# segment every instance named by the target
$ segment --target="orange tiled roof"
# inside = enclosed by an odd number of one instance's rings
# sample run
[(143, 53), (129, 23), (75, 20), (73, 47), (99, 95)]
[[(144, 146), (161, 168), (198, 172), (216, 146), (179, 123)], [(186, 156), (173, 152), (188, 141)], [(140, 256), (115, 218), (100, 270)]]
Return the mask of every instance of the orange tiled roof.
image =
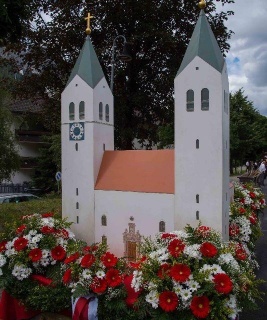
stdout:
[(97, 190), (131, 191), (136, 192), (159, 193), (174, 194), (174, 150), (129, 150), (125, 151), (105, 151), (102, 161), (95, 188)]

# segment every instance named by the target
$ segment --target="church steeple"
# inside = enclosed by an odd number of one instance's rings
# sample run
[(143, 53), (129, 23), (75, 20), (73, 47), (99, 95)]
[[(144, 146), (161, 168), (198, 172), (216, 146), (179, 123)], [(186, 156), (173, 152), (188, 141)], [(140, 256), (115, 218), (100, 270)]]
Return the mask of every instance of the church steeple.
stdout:
[(220, 72), (222, 71), (225, 62), (219, 46), (215, 37), (212, 31), (203, 9), (202, 9), (190, 41), (185, 54), (182, 62), (178, 71), (177, 75), (179, 75), (194, 58), (198, 56)]
[(69, 86), (68, 85), (75, 76), (76, 75), (80, 76), (91, 88), (94, 88), (98, 83), (104, 76), (104, 74), (92, 44), (89, 36), (87, 36), (85, 42), (77, 60), (69, 78), (66, 86)]

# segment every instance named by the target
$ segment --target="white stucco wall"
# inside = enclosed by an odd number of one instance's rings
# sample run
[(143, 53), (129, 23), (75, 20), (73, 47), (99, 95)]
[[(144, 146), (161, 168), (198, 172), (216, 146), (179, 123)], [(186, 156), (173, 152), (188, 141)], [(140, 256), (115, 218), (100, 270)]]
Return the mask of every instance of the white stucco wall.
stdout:
[[(223, 123), (222, 117), (223, 107), (222, 103), (223, 99), (223, 86), (221, 73), (216, 70), (207, 63), (197, 56), (175, 79), (175, 194), (175, 225), (176, 229), (181, 229), (188, 223), (196, 227), (200, 220), (203, 224), (208, 225), (222, 232), (224, 228), (222, 215), (223, 199), (225, 199), (225, 194), (226, 182), (224, 182), (227, 170), (228, 180), (227, 188), (229, 188), (229, 170), (223, 166), (225, 163), (223, 153), (224, 142)], [(209, 91), (209, 111), (201, 111), (201, 90), (206, 87)], [(194, 111), (190, 112), (186, 111), (186, 92), (190, 89), (194, 90)], [(196, 140), (199, 139), (199, 149), (196, 148)], [(199, 195), (199, 204), (196, 200), (196, 195)], [(199, 221), (196, 215), (197, 211), (199, 212)]]
[[(115, 254), (119, 256), (124, 256), (124, 251), (123, 234), (128, 227), (128, 224), (132, 222), (136, 224), (136, 233), (138, 230), (140, 234), (145, 237), (152, 236), (159, 232), (159, 223), (161, 220), (165, 222), (167, 232), (174, 230), (174, 219), (173, 215), (174, 209), (174, 194), (168, 194), (143, 193), (133, 192), (109, 191), (95, 190), (95, 217), (96, 229), (95, 236), (96, 242), (100, 242), (102, 240), (102, 236), (106, 236), (109, 248)], [(107, 226), (101, 226), (101, 219), (102, 215), (106, 215), (107, 219)], [(129, 219), (133, 217), (133, 222)]]

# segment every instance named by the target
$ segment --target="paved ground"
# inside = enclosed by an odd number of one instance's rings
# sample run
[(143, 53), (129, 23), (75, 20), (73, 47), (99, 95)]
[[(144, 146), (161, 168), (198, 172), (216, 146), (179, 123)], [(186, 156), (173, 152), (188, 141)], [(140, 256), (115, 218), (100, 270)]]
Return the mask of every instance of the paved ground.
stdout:
[[(267, 320), (267, 207), (261, 216), (262, 226), (263, 237), (260, 238), (257, 244), (256, 248), (256, 252), (257, 260), (260, 266), (260, 268), (257, 273), (257, 277), (266, 281), (261, 287), (261, 290), (266, 293), (263, 297), (263, 301), (259, 303), (259, 310), (249, 312), (241, 314), (239, 320)], [(265, 185), (262, 189), (265, 194), (265, 198), (267, 201), (267, 180), (265, 180)]]

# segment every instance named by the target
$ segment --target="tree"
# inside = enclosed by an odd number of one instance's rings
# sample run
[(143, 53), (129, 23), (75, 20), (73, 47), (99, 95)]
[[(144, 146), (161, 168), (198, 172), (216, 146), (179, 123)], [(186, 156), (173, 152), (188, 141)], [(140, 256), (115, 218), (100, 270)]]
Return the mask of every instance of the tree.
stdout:
[(267, 118), (259, 113), (254, 107), (252, 102), (248, 100), (248, 97), (244, 95), (243, 89), (240, 89), (230, 95), (230, 103), (231, 107), (230, 114), (230, 163), (231, 173), (233, 173), (233, 168), (237, 166), (242, 165), (248, 160), (259, 160), (267, 149)]
[(27, 4), (30, 2), (26, 0), (0, 0), (0, 45), (3, 45), (10, 41), (15, 43), (19, 39), (22, 33), (22, 25), (27, 22)]
[(0, 181), (4, 180), (9, 180), (13, 172), (19, 169), (20, 163), (20, 158), (18, 154), (17, 146), (14, 134), (11, 129), (12, 123), (12, 117), (11, 113), (8, 108), (8, 105), (10, 102), (9, 96), (7, 92), (1, 89), (0, 90), (0, 125), (1, 129), (0, 144)]
[[(21, 53), (21, 65), (28, 68), (21, 86), (15, 90), (32, 97), (36, 95), (41, 96), (47, 101), (43, 119), (53, 132), (58, 132), (60, 120), (60, 95), (66, 83), (84, 40), (85, 23), (84, 18), (89, 10), (93, 16), (91, 37), (106, 76), (110, 81), (110, 71), (111, 49), (114, 38), (118, 35), (124, 35), (131, 44), (132, 54), (132, 61), (128, 64), (116, 63), (114, 87), (115, 103), (115, 144), (118, 149), (131, 149), (135, 137), (148, 148), (158, 141), (157, 128), (163, 124), (170, 124), (173, 120), (173, 80), (181, 62), (198, 16), (197, 1), (185, 0), (181, 2), (174, 0), (116, 0), (112, 1), (102, 0), (97, 0), (87, 3), (74, 0), (62, 1), (32, 0), (28, 6), (33, 24), (25, 24), (19, 46), (12, 47), (17, 53)], [(223, 24), (233, 12), (227, 12), (215, 13), (217, 0), (210, 0), (206, 9), (206, 13), (223, 52), (229, 49), (228, 41), (232, 32), (228, 30)], [(233, 3), (235, 0), (218, 0), (222, 3)], [(118, 38), (117, 47), (122, 46)]]

